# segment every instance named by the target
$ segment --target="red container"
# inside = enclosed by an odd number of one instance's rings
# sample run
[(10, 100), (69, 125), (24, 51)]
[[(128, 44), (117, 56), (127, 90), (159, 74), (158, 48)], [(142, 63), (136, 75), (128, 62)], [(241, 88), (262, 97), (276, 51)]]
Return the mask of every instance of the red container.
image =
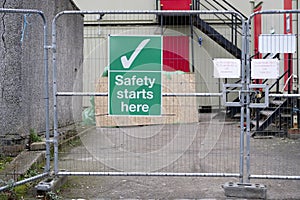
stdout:
[(161, 2), (161, 10), (190, 10), (191, 6), (191, 0), (163, 0), (159, 1)]

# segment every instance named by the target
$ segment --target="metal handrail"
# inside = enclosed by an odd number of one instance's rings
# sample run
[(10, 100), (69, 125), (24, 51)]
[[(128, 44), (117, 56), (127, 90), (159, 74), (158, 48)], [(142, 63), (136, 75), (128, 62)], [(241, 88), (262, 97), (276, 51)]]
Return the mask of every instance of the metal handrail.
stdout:
[[(288, 70), (286, 71), (277, 79), (275, 83), (274, 83), (269, 87), (270, 91), (275, 85), (279, 84), (279, 82), (288, 72)], [(263, 83), (266, 83), (268, 80), (269, 79), (265, 79)], [(278, 94), (278, 91), (277, 92)]]
[[(237, 45), (237, 37), (238, 35), (242, 35), (242, 28), (237, 22), (241, 20), (236, 18), (234, 19), (233, 15), (231, 18), (229, 17), (225, 14), (220, 14), (224, 16), (224, 18), (223, 18), (216, 14), (214, 14), (218, 20), (222, 21), (225, 25), (229, 26), (232, 31), (231, 43), (235, 45)], [(207, 4), (211, 6), (214, 10), (228, 10), (226, 7), (219, 2), (215, 0), (209, 1), (205, 0)], [(200, 10), (200, 6), (204, 7), (206, 10), (210, 10), (208, 7), (199, 0), (193, 0), (193, 4), (192, 9), (196, 10)], [(228, 2), (224, 1), (223, 1), (229, 7), (237, 12), (246, 19), (247, 19), (241, 12), (233, 8)], [(226, 20), (233, 22), (230, 24), (226, 23)], [(233, 23), (234, 21), (235, 19), (235, 23)]]
[[(237, 9), (225, 0), (222, 0), (222, 2), (223, 2), (233, 10), (239, 13), (243, 16), (243, 18), (247, 19), (247, 17)], [(216, 0), (212, 0), (214, 1)]]

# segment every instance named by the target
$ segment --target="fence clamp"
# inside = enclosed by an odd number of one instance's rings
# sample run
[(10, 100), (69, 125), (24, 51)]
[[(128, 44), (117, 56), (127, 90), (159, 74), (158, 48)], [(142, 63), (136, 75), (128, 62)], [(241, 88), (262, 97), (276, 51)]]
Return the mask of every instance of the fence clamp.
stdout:
[[(223, 84), (223, 88), (222, 97), (224, 105), (224, 106), (233, 107), (240, 107), (244, 105), (241, 101), (241, 94), (244, 93), (251, 96), (251, 102), (248, 104), (250, 108), (265, 108), (269, 106), (269, 86), (266, 84), (250, 84), (249, 86), (249, 90), (246, 91), (242, 89), (242, 84)], [(230, 94), (231, 93), (238, 93), (239, 101), (236, 102), (228, 101), (228, 94)], [(262, 97), (262, 96), (259, 97), (261, 89), (264, 93), (264, 103), (259, 103), (261, 102), (256, 100), (263, 98)]]
[[(269, 86), (266, 84), (251, 84), (250, 83), (249, 88), (251, 92), (251, 93), (255, 95), (254, 98), (255, 99), (261, 99), (262, 97), (264, 98), (264, 102), (262, 103), (259, 102), (261, 101), (255, 102), (250, 102), (249, 107), (252, 108), (265, 108), (269, 106)], [(262, 92), (264, 92), (264, 96), (261, 96), (258, 97), (256, 96), (261, 95), (260, 92), (258, 94), (257, 91), (260, 91), (262, 88)]]
[(232, 102), (228, 101), (227, 95), (230, 93), (238, 93), (239, 99), (240, 100), (240, 97), (242, 89), (242, 84), (223, 84), (223, 88), (222, 97), (224, 106), (233, 107), (241, 107), (242, 105), (240, 101), (237, 102)]
[(52, 49), (54, 47), (50, 45), (47, 46), (44, 46), (45, 49)]

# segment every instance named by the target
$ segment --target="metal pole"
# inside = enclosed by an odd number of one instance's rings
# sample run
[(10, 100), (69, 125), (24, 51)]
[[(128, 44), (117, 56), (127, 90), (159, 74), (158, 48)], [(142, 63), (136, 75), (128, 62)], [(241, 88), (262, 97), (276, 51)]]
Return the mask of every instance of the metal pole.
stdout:
[[(223, 96), (223, 93), (162, 93), (162, 96), (167, 97), (219, 97)], [(104, 92), (105, 93), (86, 92), (56, 92), (56, 96), (108, 96), (108, 93)]]
[(238, 29), (237, 31), (238, 25), (237, 26), (238, 23), (237, 16), (235, 16), (235, 32), (234, 30), (235, 39), (234, 43), (237, 47), (238, 45), (237, 41), (238, 37)]
[(26, 179), (16, 182), (13, 183), (12, 186), (10, 185), (8, 185), (0, 187), (0, 192), (3, 191), (10, 189), (12, 187), (14, 187), (25, 184), (31, 182), (35, 181), (39, 179), (41, 179), (49, 175), (48, 173), (42, 173), (44, 174), (40, 174)]
[(249, 46), (250, 39), (249, 41), (250, 33), (250, 21), (249, 19), (246, 28), (247, 26), (247, 37), (246, 42), (247, 40), (246, 53), (246, 84), (245, 88), (247, 92), (246, 93), (246, 167), (247, 169), (246, 176), (247, 174), (246, 181), (248, 183), (250, 182), (249, 178), (250, 174), (250, 114), (251, 114), (249, 105), (250, 103), (250, 90), (249, 85), (251, 84), (250, 59), (250, 44)]
[(54, 131), (54, 136), (53, 140), (54, 146), (54, 172), (56, 176), (58, 172), (58, 139), (59, 135), (58, 130), (58, 125), (57, 106), (57, 72), (56, 53), (56, 20), (59, 15), (56, 15), (52, 23), (52, 41), (53, 61), (53, 111)]
[(234, 17), (235, 16), (231, 15), (231, 43), (234, 44), (233, 40), (234, 42)]
[(300, 180), (300, 176), (292, 176), (276, 175), (251, 175), (251, 177), (250, 175), (251, 179), (271, 179), (286, 180)]
[(300, 98), (300, 94), (269, 94), (269, 97), (275, 97), (290, 98)]
[(292, 55), (290, 52), (288, 55), (288, 83), (287, 81), (288, 87), (288, 94), (291, 94), (291, 84), (293, 79), (291, 78), (290, 78), (292, 74), (291, 75), (292, 67)]
[[(241, 93), (241, 97), (240, 102), (241, 106), (240, 113), (241, 111), (240, 124), (240, 159), (239, 163), (240, 183), (243, 183), (244, 181), (244, 123), (245, 103), (245, 94), (243, 93)], [(247, 30), (245, 27), (246, 25), (243, 18), (242, 21), (242, 27), (243, 31), (242, 40), (242, 45), (241, 64), (241, 82), (242, 86), (241, 90), (243, 91), (246, 89), (245, 80), (245, 66), (246, 50), (247, 43), (246, 30)]]
[(192, 61), (192, 70), (190, 71), (195, 72), (194, 59), (194, 43), (193, 45), (194, 40), (193, 25), (193, 15), (190, 15), (190, 24), (191, 40), (191, 49), (192, 53), (191, 51)]
[[(292, 54), (290, 53), (288, 53), (288, 77), (287, 81), (288, 93), (289, 94), (293, 93), (291, 91), (291, 84), (293, 79), (292, 75), (291, 71), (292, 73)], [(291, 109), (290, 110), (290, 119), (291, 119), (288, 129), (293, 127), (294, 122), (293, 115), (294, 99), (288, 98), (288, 105), (289, 105)]]
[(279, 85), (280, 87), (279, 83), (279, 79), (277, 79), (276, 82), (276, 93), (279, 93)]
[(45, 135), (46, 141), (46, 161), (45, 172), (50, 172), (50, 135), (49, 131), (50, 127), (49, 122), (49, 88), (48, 61), (48, 48), (49, 48), (47, 44), (48, 34), (48, 32), (46, 20), (44, 22), (44, 79), (45, 105), (46, 125), (45, 123), (46, 129), (46, 137)]
[(160, 19), (161, 29), (161, 36), (163, 36), (163, 25), (164, 27), (163, 20), (163, 15), (160, 15)]
[[(240, 127), (240, 155), (239, 168), (240, 178), (239, 182), (242, 183), (244, 183), (244, 114), (245, 110), (244, 105), (241, 106), (241, 110)], [(241, 98), (244, 102), (245, 95), (243, 94), (240, 96), (243, 98)]]
[[(296, 15), (296, 19), (298, 23), (297, 26), (297, 36), (298, 34), (297, 41), (297, 63), (296, 61), (297, 65), (296, 69), (297, 71), (297, 95), (299, 92), (299, 81), (300, 79), (299, 77), (300, 73), (299, 75), (300, 60), (299, 56), (300, 56), (299, 52), (300, 46), (299, 47), (300, 42), (299, 38), (300, 30), (300, 20), (299, 15)], [(297, 120), (298, 127), (299, 129), (300, 123), (300, 112), (297, 112), (297, 118), (298, 122)], [(297, 108), (300, 108), (300, 99), (297, 99)], [(296, 7), (297, 10), (299, 10), (299, 0), (297, 0)]]
[(182, 177), (239, 177), (239, 174), (233, 173), (186, 173), (166, 172), (70, 172), (62, 171), (57, 174), (60, 176), (155, 176), (159, 177), (163, 176)]

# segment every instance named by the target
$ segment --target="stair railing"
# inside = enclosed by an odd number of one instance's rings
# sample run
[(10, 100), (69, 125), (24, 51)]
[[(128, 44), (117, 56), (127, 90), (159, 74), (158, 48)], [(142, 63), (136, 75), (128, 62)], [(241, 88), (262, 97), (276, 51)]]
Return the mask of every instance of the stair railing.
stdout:
[[(247, 19), (247, 17), (242, 13), (235, 8), (229, 3), (225, 0), (221, 1), (226, 5), (221, 4), (220, 2), (216, 0), (193, 0), (192, 7), (193, 10), (200, 10), (202, 6), (205, 10), (231, 10), (235, 11), (239, 13), (243, 16), (243, 18)], [(242, 35), (242, 27), (241, 22), (239, 18), (232, 16), (231, 18), (227, 16), (229, 15), (223, 14), (214, 14), (216, 18), (222, 22), (222, 24), (224, 24), (230, 27), (231, 29), (231, 43), (237, 46), (237, 41), (238, 35)], [(206, 6), (207, 5), (211, 6), (210, 7), (210, 8)], [(207, 3), (206, 4), (202, 2), (204, 1)], [(222, 17), (219, 16), (223, 15), (222, 16)]]
[[(282, 80), (285, 76), (285, 75), (289, 73), (289, 69), (285, 71), (280, 77), (275, 80), (277, 81), (273, 83), (269, 88), (270, 92), (276, 85), (276, 93), (280, 93), (279, 88), (279, 84), (280, 80)], [(260, 110), (256, 108), (256, 131), (260, 131), (262, 129), (259, 125), (260, 117)], [(278, 112), (273, 112), (271, 116), (270, 115), (266, 121), (269, 119), (272, 119), (272, 121), (275, 117), (275, 115), (278, 115)], [(260, 94), (262, 95), (261, 98), (264, 98), (265, 97), (265, 93)], [(268, 80), (269, 79), (265, 79), (263, 82), (264, 85)], [(264, 126), (264, 124), (263, 124), (260, 126)], [(286, 103), (288, 104), (291, 102)], [(289, 91), (288, 91), (289, 93), (291, 92)], [(263, 123), (268, 123), (266, 122), (265, 122)], [(289, 80), (288, 81), (289, 83)]]

